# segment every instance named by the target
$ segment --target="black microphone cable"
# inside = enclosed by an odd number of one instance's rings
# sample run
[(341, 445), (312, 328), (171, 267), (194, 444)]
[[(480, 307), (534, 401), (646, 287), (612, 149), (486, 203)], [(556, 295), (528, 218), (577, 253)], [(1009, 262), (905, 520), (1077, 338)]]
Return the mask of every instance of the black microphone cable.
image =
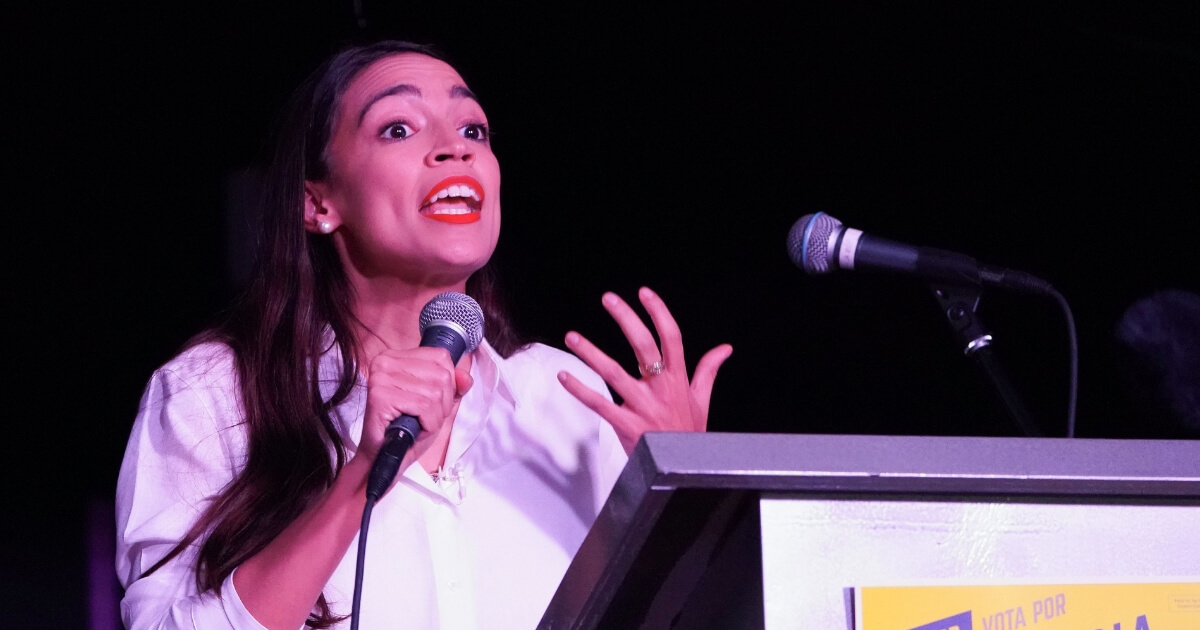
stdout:
[(802, 216), (795, 222), (788, 235), (788, 250), (792, 262), (810, 275), (823, 275), (839, 269), (881, 271), (913, 274), (931, 280), (955, 284), (992, 285), (1019, 291), (1043, 294), (1054, 299), (1065, 314), (1069, 349), (1069, 375), (1067, 417), (1067, 438), (1074, 437), (1078, 386), (1078, 341), (1074, 317), (1066, 298), (1048, 282), (1025, 272), (979, 264), (974, 258), (958, 253), (933, 248), (913, 246), (866, 234), (859, 230), (846, 227), (837, 219), (823, 212)]
[[(359, 533), (351, 615), (351, 630), (358, 630), (361, 608), (361, 595), (366, 555), (366, 544), (369, 525), (374, 506), (391, 485), (405, 456), (421, 432), (419, 420), (412, 415), (404, 414), (391, 422), (385, 431), (384, 441), (373, 463), (367, 482), (366, 499)], [(472, 352), (484, 338), (484, 316), (478, 303), (467, 295), (455, 292), (446, 292), (436, 296), (423, 307), (419, 321), (422, 347), (438, 347), (446, 349), (450, 354), (452, 363), (457, 364), (463, 354)]]

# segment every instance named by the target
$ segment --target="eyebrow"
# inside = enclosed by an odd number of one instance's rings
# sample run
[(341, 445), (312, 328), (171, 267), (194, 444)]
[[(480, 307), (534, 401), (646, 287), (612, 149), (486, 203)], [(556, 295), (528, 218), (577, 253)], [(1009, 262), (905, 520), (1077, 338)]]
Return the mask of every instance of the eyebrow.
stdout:
[[(364, 105), (360, 111), (357, 122), (360, 127), (368, 112), (375, 103), (387, 97), (399, 95), (408, 95), (423, 98), (422, 92), (417, 86), (410, 84), (397, 84), (373, 95)], [(452, 99), (461, 99), (468, 98), (478, 102), (476, 95), (469, 89), (462, 85), (455, 85), (450, 89), (449, 94)]]

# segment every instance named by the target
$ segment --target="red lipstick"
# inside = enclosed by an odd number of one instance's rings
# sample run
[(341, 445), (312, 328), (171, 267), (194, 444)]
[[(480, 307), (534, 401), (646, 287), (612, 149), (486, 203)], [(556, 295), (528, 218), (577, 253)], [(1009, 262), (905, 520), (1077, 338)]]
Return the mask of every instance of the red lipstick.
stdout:
[(482, 202), (484, 198), (483, 186), (471, 176), (460, 175), (445, 178), (434, 185), (424, 198), (420, 209), (422, 216), (430, 219), (453, 224), (468, 224), (480, 220)]

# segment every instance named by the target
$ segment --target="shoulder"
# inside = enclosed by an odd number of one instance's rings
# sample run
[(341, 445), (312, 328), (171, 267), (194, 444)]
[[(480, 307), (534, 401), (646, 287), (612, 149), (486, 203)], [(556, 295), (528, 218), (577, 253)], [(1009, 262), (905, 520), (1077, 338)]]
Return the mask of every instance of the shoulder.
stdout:
[[(192, 345), (154, 371), (147, 384), (130, 432), (116, 487), (116, 515), (118, 543), (117, 569), (123, 584), (127, 587), (180, 540), (213, 498), (219, 494), (244, 467), (247, 452), (245, 427), (236, 382), (234, 352), (225, 344), (211, 342)], [(177, 560), (171, 565), (185, 566)], [(174, 574), (178, 569), (164, 569)]]
[(150, 378), (139, 409), (139, 417), (159, 417), (171, 420), (170, 424), (177, 424), (181, 421), (193, 426), (207, 426), (212, 430), (222, 430), (240, 424), (242, 417), (234, 351), (228, 345), (218, 342), (205, 342), (189, 347), (157, 369)]
[(526, 346), (500, 363), (503, 382), (513, 393), (516, 399), (526, 405), (530, 404), (560, 406), (574, 414), (586, 415), (583, 404), (569, 394), (558, 379), (559, 372), (567, 372), (589, 387), (611, 399), (611, 395), (603, 378), (573, 354), (539, 343), (534, 343)]
[(612, 426), (600, 415), (570, 393), (557, 378), (560, 372), (568, 372), (611, 402), (612, 395), (602, 377), (575, 355), (543, 344), (530, 344), (503, 362), (504, 384), (513, 392), (516, 422), (526, 427), (525, 435), (535, 436), (542, 445), (552, 448), (564, 468), (591, 466), (594, 480), (595, 509), (602, 505), (627, 458)]
[(575, 355), (541, 343), (531, 343), (521, 348), (507, 359), (506, 363), (523, 366), (539, 365), (543, 366), (580, 367), (587, 369), (585, 364)]
[(505, 360), (505, 372), (523, 376), (538, 374), (545, 374), (556, 380), (558, 372), (567, 371), (586, 384), (597, 389), (606, 387), (602, 378), (575, 355), (541, 343), (532, 343), (522, 348)]
[(151, 381), (159, 381), (164, 389), (162, 393), (169, 395), (189, 390), (199, 395), (220, 396), (236, 391), (238, 383), (235, 353), (230, 346), (222, 342), (208, 341), (188, 347), (156, 370)]
[(210, 341), (190, 346), (168, 361), (157, 370), (155, 374), (168, 375), (184, 383), (195, 385), (219, 384), (234, 378), (236, 372), (234, 351), (225, 343)]

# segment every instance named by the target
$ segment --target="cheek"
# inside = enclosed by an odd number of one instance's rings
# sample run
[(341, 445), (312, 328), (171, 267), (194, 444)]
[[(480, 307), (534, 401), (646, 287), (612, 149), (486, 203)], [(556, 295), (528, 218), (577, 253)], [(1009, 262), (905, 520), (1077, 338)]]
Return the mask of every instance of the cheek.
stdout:
[(490, 173), (494, 180), (497, 190), (499, 189), (501, 178), (500, 165), (494, 154), (489, 154), (490, 158), (488, 166), (490, 170)]
[(415, 214), (416, 209), (412, 207), (413, 187), (411, 183), (384, 169), (373, 171), (364, 171), (360, 173), (353, 185), (345, 187), (344, 198), (346, 219), (350, 222), (371, 224), (390, 223), (398, 217), (408, 214)]
[(497, 201), (491, 213), (491, 233), (493, 248), (498, 239), (502, 222), (501, 204)]
[(334, 147), (339, 151), (336, 186), (342, 198), (352, 207), (364, 211), (383, 203), (394, 203), (408, 199), (413, 193), (413, 172), (420, 163), (420, 155), (411, 155), (413, 147), (396, 145), (392, 146), (379, 146), (372, 143), (361, 143), (345, 142)]

